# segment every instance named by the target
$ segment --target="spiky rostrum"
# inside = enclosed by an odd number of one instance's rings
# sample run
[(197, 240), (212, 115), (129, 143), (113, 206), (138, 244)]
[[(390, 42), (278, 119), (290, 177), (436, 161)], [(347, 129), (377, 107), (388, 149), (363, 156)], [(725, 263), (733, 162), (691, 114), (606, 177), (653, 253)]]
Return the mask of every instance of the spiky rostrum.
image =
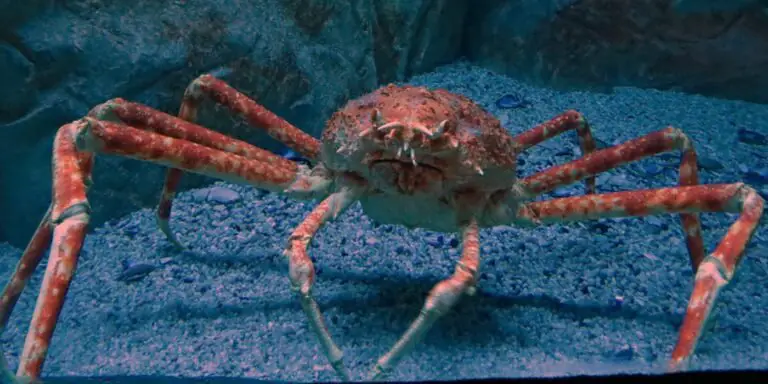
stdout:
[[(94, 108), (89, 116), (61, 127), (56, 135), (53, 154), (53, 201), (0, 297), (0, 331), (4, 328), (21, 293), (42, 258), (48, 243), (52, 242), (48, 264), (15, 378), (0, 359), (0, 380), (13, 381), (17, 378), (39, 379), (61, 308), (75, 269), (89, 219), (88, 191), (95, 152), (128, 157), (170, 167), (157, 210), (158, 226), (173, 244), (183, 247), (169, 227), (172, 199), (183, 171), (248, 184), (299, 199), (318, 198), (322, 200), (292, 233), (284, 252), (289, 268), (288, 278), (323, 354), (341, 379), (350, 380), (341, 349), (335, 342), (312, 292), (316, 272), (307, 247), (321, 227), (359, 200), (365, 213), (378, 222), (461, 234), (463, 250), (454, 272), (431, 289), (419, 314), (398, 341), (376, 361), (370, 378), (381, 378), (414, 348), (439, 318), (448, 312), (461, 297), (474, 294), (480, 263), (479, 229), (497, 225), (539, 225), (579, 220), (671, 213), (679, 214), (695, 278), (689, 303), (669, 365), (671, 370), (683, 369), (693, 353), (721, 289), (731, 280), (764, 211), (764, 202), (754, 189), (741, 183), (699, 185), (696, 152), (690, 139), (679, 129), (669, 127), (597, 152), (588, 121), (577, 110), (565, 112), (513, 137), (501, 126), (498, 120), (467, 98), (442, 90), (390, 85), (351, 101), (329, 119), (321, 143), (212, 75), (202, 75), (187, 88), (177, 117), (117, 98)], [(648, 156), (671, 151), (680, 152), (679, 186), (663, 188), (596, 194), (595, 175)], [(203, 99), (213, 100), (314, 162), (312, 169), (193, 123)], [(516, 159), (520, 152), (570, 130), (576, 131), (584, 157), (517, 180)], [(727, 212), (740, 214), (715, 250), (706, 256), (698, 212)], [(531, 202), (542, 193), (579, 181), (586, 182), (586, 195)]]

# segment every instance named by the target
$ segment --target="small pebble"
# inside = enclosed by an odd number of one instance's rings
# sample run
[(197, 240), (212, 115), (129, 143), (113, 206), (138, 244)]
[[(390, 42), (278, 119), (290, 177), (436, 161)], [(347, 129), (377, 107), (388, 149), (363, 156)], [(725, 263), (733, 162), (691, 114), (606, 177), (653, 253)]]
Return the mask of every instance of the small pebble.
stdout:
[(658, 257), (650, 253), (644, 253), (643, 256), (648, 259), (656, 261), (660, 260), (659, 259)]
[(559, 188), (561, 189), (556, 189), (551, 192), (552, 196), (556, 197), (557, 198), (561, 198), (570, 197), (574, 195), (573, 191), (569, 189)]
[(615, 357), (620, 360), (627, 361), (629, 361), (633, 359), (634, 355), (634, 350), (631, 346), (627, 345), (625, 345), (620, 349), (616, 352)]
[(236, 202), (240, 200), (240, 196), (237, 192), (227, 188), (221, 187), (213, 187), (209, 189), (207, 197), (208, 201), (224, 204), (232, 203)]
[(743, 181), (748, 184), (755, 186), (760, 186), (768, 184), (768, 168), (762, 168), (755, 170), (747, 170), (743, 175)]
[(434, 247), (438, 247), (442, 246), (443, 238), (442, 236), (429, 236), (424, 240), (430, 245)]
[(654, 177), (664, 172), (665, 168), (654, 162), (644, 162), (638, 167), (642, 170), (642, 174), (646, 177)]
[(768, 145), (768, 136), (764, 135), (760, 133), (745, 129), (739, 129), (737, 132), (737, 136), (739, 141), (746, 144), (757, 145)]
[(498, 108), (503, 109), (514, 109), (528, 107), (532, 103), (521, 96), (517, 94), (506, 94), (497, 100), (495, 104)]
[(157, 268), (156, 266), (150, 264), (142, 263), (136, 264), (132, 264), (126, 267), (126, 261), (123, 262), (124, 269), (116, 278), (117, 281), (126, 281), (124, 282), (136, 281), (142, 279)]
[(199, 189), (192, 191), (192, 198), (194, 202), (198, 202), (198, 203), (206, 201), (207, 198), (209, 193), (209, 189), (205, 188), (201, 189)]
[(720, 170), (724, 168), (723, 164), (717, 160), (711, 157), (704, 155), (699, 155), (697, 161), (698, 166), (702, 169), (711, 171), (715, 171)]

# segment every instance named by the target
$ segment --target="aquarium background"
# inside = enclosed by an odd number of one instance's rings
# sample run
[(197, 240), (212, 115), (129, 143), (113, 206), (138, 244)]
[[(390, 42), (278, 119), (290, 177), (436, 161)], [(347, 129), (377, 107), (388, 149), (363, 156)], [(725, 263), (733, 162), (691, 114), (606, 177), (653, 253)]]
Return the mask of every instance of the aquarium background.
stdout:
[[(598, 140), (609, 146), (674, 124), (691, 136), (699, 153), (702, 183), (747, 182), (768, 197), (768, 14), (760, 1), (730, 1), (608, 0), (515, 1), (412, 0), (50, 1), (30, 0), (22, 3), (0, 1), (0, 281), (4, 284), (50, 200), (51, 141), (56, 129), (110, 98), (123, 97), (175, 114), (186, 85), (201, 73), (212, 72), (316, 137), (332, 112), (347, 101), (390, 81), (438, 87), (468, 96), (496, 115), (510, 132), (519, 133), (569, 108), (585, 113)], [(165, 168), (111, 156), (98, 156), (91, 190), (92, 224), (43, 372), (52, 376), (153, 375), (166, 376), (223, 376), (302, 381), (335, 379), (290, 289), (281, 252), (291, 230), (307, 215), (313, 203), (292, 201), (248, 187), (223, 184), (204, 177), (185, 174), (171, 224), (189, 250), (177, 252), (157, 230), (153, 214)], [(678, 217), (614, 219), (528, 229), (501, 227), (483, 231), (478, 295), (463, 299), (397, 367), (391, 378), (405, 380), (660, 372), (670, 354), (689, 294), (692, 276)], [(318, 271), (315, 293), (355, 377), (361, 377), (416, 316), (431, 286), (451, 273), (460, 248), (455, 235), (372, 224), (356, 206), (321, 231), (310, 249)], [(695, 370), (765, 368), (768, 364), (767, 298), (762, 289), (768, 275), (768, 235), (763, 226), (757, 230), (736, 276), (719, 300), (717, 321), (701, 341), (691, 367)], [(598, 193), (676, 185), (674, 166), (660, 156), (598, 175)], [(42, 275), (42, 267), (22, 297), (0, 341), (0, 348), (15, 369)], [(520, 175), (527, 175), (580, 156), (575, 137), (571, 132), (529, 150), (520, 160)], [(284, 147), (208, 103), (200, 123), (280, 153)], [(736, 215), (702, 214), (705, 242), (711, 251)], [(583, 194), (582, 183), (559, 189), (544, 198)], [(126, 276), (126, 265), (147, 264), (142, 273)]]

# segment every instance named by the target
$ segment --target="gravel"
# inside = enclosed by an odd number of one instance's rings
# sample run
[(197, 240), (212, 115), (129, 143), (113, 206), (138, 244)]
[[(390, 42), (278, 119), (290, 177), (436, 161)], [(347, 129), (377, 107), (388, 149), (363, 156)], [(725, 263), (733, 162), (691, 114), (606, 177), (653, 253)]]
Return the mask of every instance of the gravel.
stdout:
[[(302, 381), (336, 379), (322, 354), (290, 289), (281, 252), (291, 230), (306, 216), (314, 203), (293, 201), (245, 186), (218, 183), (210, 188), (181, 193), (176, 200), (171, 224), (188, 250), (176, 251), (155, 227), (153, 210), (141, 210), (96, 229), (88, 237), (43, 371), (51, 376), (155, 375), (196, 377), (219, 376)], [(525, 229), (499, 227), (482, 231), (482, 271), (476, 296), (465, 299), (437, 324), (418, 347), (400, 363), (390, 379), (405, 380), (550, 376), (631, 372), (660, 372), (671, 352), (690, 292), (692, 275), (679, 221), (675, 215), (643, 218), (616, 219)], [(450, 274), (461, 249), (456, 235), (373, 224), (356, 204), (340, 218), (322, 229), (309, 249), (317, 267), (316, 297), (355, 377), (362, 377), (416, 317), (431, 286)], [(765, 168), (765, 148), (738, 142), (736, 132), (742, 128), (768, 135), (768, 106), (660, 91), (618, 88), (613, 93), (569, 92), (535, 87), (459, 62), (411, 79), (410, 83), (443, 88), (469, 96), (497, 115), (511, 132), (518, 133), (569, 108), (577, 108), (589, 118), (597, 138), (611, 145), (673, 124), (688, 132), (709, 166), (700, 175), (704, 183), (739, 181), (745, 170)], [(768, 233), (763, 226), (755, 235), (735, 279), (721, 295), (717, 321), (699, 344), (691, 369), (768, 369), (768, 329), (764, 325), (768, 302), (763, 286), (768, 279)], [(660, 160), (646, 160), (599, 176), (598, 192), (675, 185), (675, 173)], [(12, 367), (16, 366), (42, 275), (42, 267), (23, 295), (0, 344)], [(525, 175), (574, 158), (579, 154), (574, 134), (566, 134), (529, 150), (520, 161)], [(730, 214), (704, 214), (705, 243), (710, 251), (737, 216)], [(0, 283), (4, 284), (22, 251), (0, 243)], [(508, 93), (520, 94), (532, 104), (524, 108), (499, 110), (494, 101)], [(583, 193), (583, 182), (563, 188), (545, 198)], [(123, 268), (144, 264), (157, 267), (144, 267), (135, 278), (125, 278)]]

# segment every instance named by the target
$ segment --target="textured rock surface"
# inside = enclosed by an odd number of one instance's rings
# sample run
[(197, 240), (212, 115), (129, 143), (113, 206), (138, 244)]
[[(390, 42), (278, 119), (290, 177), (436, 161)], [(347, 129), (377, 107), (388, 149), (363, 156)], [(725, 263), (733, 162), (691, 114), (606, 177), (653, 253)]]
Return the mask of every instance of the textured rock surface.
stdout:
[[(1, 0), (0, 55), (0, 157), (0, 239), (23, 246), (47, 206), (50, 194), (50, 161), (53, 132), (61, 125), (86, 114), (91, 107), (117, 96), (147, 104), (170, 113), (176, 113), (185, 86), (199, 74), (212, 71), (302, 129), (317, 135), (327, 117), (343, 102), (375, 87), (380, 82), (396, 81), (454, 59), (460, 47), (459, 35), (464, 13), (464, 0), (414, 1), (267, 0), (222, 2), (205, 0), (151, 1), (113, 1), (85, 0), (57, 2), (36, 0), (13, 4)], [(94, 225), (157, 201), (165, 168), (101, 155), (96, 161), (91, 199)], [(281, 146), (226, 114), (206, 105), (201, 120), (205, 125), (277, 151)], [(183, 178), (185, 189), (211, 180), (190, 175)]]
[(511, 75), (526, 77), (539, 83), (560, 86), (586, 86), (609, 89), (616, 84), (678, 90), (715, 96), (768, 103), (768, 76), (764, 69), (768, 63), (768, 16), (757, 2), (739, 1), (724, 12), (702, 12), (712, 8), (703, 1), (696, 8), (693, 0), (675, 7), (672, 0), (582, 0), (520, 1), (489, 0), (472, 7), (467, 19), (464, 47), (469, 58), (484, 66)]

